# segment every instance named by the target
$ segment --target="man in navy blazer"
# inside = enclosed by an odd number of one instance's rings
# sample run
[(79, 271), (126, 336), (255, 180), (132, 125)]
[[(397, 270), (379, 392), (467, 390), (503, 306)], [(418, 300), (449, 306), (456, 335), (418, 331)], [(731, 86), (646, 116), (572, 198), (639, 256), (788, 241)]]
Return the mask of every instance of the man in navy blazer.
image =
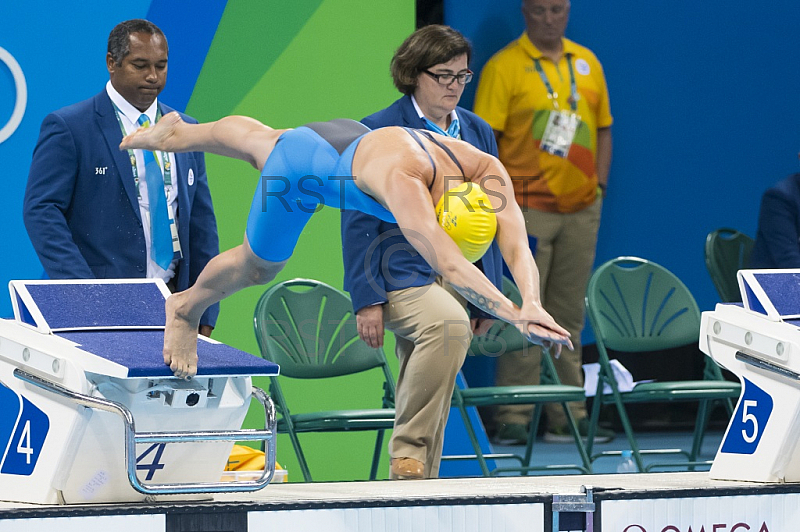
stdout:
[[(465, 308), (466, 302), (449, 286), (441, 282), (435, 270), (419, 255), (394, 223), (388, 223), (361, 212), (342, 211), (342, 233), (345, 274), (344, 287), (351, 295), (360, 337), (371, 347), (383, 346), (384, 327), (395, 334), (397, 355), (400, 365), (396, 391), (396, 417), (389, 448), (392, 461), (390, 474), (393, 479), (434, 478), (438, 477), (444, 435), (455, 379), (463, 363), (472, 334), (484, 334), (492, 324), (492, 317), (469, 304), (469, 314)], [(405, 95), (387, 108), (363, 119), (363, 123), (373, 129), (388, 126), (401, 126), (432, 131), (438, 134), (457, 137), (496, 157), (497, 147), (493, 132), (488, 124), (476, 115), (457, 105), (465, 86), (473, 77), (467, 66), (472, 49), (462, 34), (447, 26), (431, 25), (417, 30), (402, 43), (392, 59), (391, 69), (394, 85)], [(494, 285), (502, 289), (501, 255), (495, 241), (477, 265)]]
[[(31, 164), (24, 202), (23, 215), (27, 231), (47, 275), (54, 279), (124, 278), (161, 277), (174, 290), (181, 291), (192, 285), (208, 261), (219, 252), (217, 231), (203, 153), (159, 154), (171, 220), (176, 221), (178, 241), (171, 264), (165, 270), (151, 258), (147, 194), (140, 191), (145, 171), (141, 150), (128, 152), (118, 149), (124, 133), (139, 127), (136, 119), (143, 113), (152, 121), (173, 110), (156, 99), (166, 82), (168, 49), (166, 39), (158, 27), (147, 21), (136, 19), (118, 24), (110, 34), (107, 58), (110, 80), (105, 89), (94, 97), (51, 113), (43, 121)], [(216, 304), (204, 313), (199, 332), (209, 335), (220, 310)], [(184, 120), (194, 122), (190, 117), (182, 115)]]
[(749, 267), (759, 269), (773, 269), (800, 268), (800, 174), (793, 174), (779, 182), (765, 192), (762, 198), (757, 231), (754, 245), (750, 257), (750, 263)]

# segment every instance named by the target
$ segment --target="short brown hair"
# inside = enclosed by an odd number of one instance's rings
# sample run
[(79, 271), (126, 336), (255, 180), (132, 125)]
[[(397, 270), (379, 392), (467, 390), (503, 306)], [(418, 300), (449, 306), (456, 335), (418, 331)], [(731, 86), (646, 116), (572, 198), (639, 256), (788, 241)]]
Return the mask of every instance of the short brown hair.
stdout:
[(448, 26), (440, 25), (429, 25), (415, 31), (402, 43), (393, 56), (390, 67), (393, 81), (396, 88), (402, 93), (408, 95), (413, 93), (416, 88), (417, 79), (421, 72), (435, 65), (447, 62), (461, 55), (466, 54), (468, 64), (471, 56), (471, 45), (460, 32)]

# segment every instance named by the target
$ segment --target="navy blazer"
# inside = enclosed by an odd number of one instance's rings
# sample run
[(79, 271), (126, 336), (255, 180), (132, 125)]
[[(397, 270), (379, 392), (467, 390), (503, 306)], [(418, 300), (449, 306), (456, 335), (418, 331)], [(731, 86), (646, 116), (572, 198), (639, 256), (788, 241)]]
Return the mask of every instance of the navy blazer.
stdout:
[[(23, 214), (26, 229), (47, 275), (52, 279), (143, 278), (146, 274), (146, 246), (138, 199), (128, 153), (119, 149), (122, 132), (111, 101), (105, 89), (94, 97), (51, 113), (43, 121), (31, 164), (24, 201)], [(203, 153), (175, 153), (179, 234), (183, 257), (176, 266), (176, 290), (184, 290), (193, 284), (209, 260), (219, 253), (218, 237)], [(220, 307), (214, 304), (203, 316), (201, 324), (214, 326)], [(159, 103), (163, 115), (173, 110)], [(182, 119), (192, 123), (197, 121), (183, 114)]]
[(750, 268), (800, 268), (800, 174), (793, 174), (766, 191), (762, 198), (757, 232), (750, 258)]
[[(350, 293), (355, 312), (367, 306), (387, 302), (386, 292), (411, 287), (428, 285), (435, 281), (437, 274), (402, 235), (397, 224), (382, 221), (377, 218), (358, 211), (346, 210), (342, 212), (342, 236), (345, 277), (344, 288)], [(403, 126), (425, 130), (425, 124), (417, 113), (410, 96), (405, 95), (387, 108), (362, 119), (362, 123), (373, 129), (389, 126)], [(461, 126), (461, 139), (496, 157), (498, 153), (494, 134), (488, 123), (470, 111), (457, 106), (457, 112)], [(477, 264), (494, 285), (502, 289), (502, 260), (496, 240)], [(470, 305), (470, 314), (474, 317), (494, 317)]]

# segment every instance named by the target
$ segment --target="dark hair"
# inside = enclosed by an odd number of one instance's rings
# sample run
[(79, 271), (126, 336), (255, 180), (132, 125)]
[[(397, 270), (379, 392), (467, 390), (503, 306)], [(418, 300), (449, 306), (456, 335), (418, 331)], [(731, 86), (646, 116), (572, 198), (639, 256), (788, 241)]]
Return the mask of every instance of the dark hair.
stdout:
[(107, 50), (117, 65), (121, 64), (123, 59), (130, 53), (130, 33), (144, 33), (152, 35), (159, 35), (164, 39), (165, 45), (167, 42), (166, 37), (160, 28), (151, 22), (143, 19), (131, 19), (120, 23), (112, 29), (108, 39), (108, 48)]
[(418, 75), (423, 71), (434, 65), (445, 63), (460, 55), (466, 54), (468, 64), (471, 57), (471, 45), (460, 32), (448, 26), (442, 25), (429, 25), (415, 31), (402, 43), (393, 56), (390, 67), (392, 77), (395, 87), (403, 94), (412, 94), (416, 88)]

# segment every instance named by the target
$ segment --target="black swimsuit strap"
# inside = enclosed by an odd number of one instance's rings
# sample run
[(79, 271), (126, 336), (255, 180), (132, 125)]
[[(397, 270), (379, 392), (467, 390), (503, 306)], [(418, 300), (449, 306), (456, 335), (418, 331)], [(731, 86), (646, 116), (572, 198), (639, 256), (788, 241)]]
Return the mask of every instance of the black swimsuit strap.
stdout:
[(438, 146), (450, 157), (460, 170), (461, 174), (465, 177), (464, 171), (460, 163), (450, 149), (443, 144), (435, 138), (433, 134), (426, 130), (420, 130), (421, 135), (422, 134), (432, 142)]
[(436, 170), (436, 166), (434, 161), (427, 149), (420, 139), (417, 135), (417, 130), (411, 129), (412, 128), (403, 127), (404, 130), (409, 133), (409, 134), (420, 146), (429, 158), (430, 161), (433, 168), (433, 174), (435, 180)]

